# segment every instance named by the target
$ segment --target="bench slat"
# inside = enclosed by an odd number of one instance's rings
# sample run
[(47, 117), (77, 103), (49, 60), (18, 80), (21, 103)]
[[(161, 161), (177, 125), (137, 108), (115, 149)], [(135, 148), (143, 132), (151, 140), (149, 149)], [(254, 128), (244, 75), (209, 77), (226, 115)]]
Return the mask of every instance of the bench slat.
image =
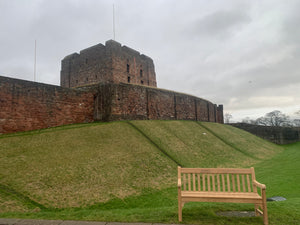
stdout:
[(215, 198), (213, 197), (224, 198), (241, 198), (258, 199), (262, 199), (262, 197), (258, 194), (253, 192), (249, 193), (245, 193), (231, 192), (232, 193), (224, 192), (194, 192), (184, 191), (181, 193), (182, 197), (208, 197)]
[(219, 193), (221, 191), (220, 184), (220, 175), (219, 174), (215, 175), (217, 176), (217, 181), (218, 189)]
[(186, 188), (186, 174), (183, 174), (183, 189), (185, 192)]
[(225, 174), (222, 174), (222, 182), (223, 192), (227, 191), (226, 190), (225, 182), (224, 175)]
[(249, 175), (247, 173), (247, 182), (248, 188), (248, 192), (251, 192), (250, 183)]
[(232, 181), (233, 192), (237, 192), (236, 191), (235, 178), (233, 173), (232, 175), (231, 173)]
[(188, 190), (191, 191), (191, 175), (189, 172), (188, 177)]
[(238, 192), (240, 192), (241, 191), (240, 186), (240, 176), (241, 175), (237, 174), (237, 180), (238, 188)]
[(197, 176), (198, 182), (198, 191), (201, 191), (200, 180), (200, 174), (198, 172)]
[(191, 173), (215, 174), (251, 174), (251, 169), (246, 169), (228, 168), (229, 169), (225, 168), (181, 168), (181, 173)]
[(193, 173), (193, 191), (196, 191), (196, 184), (195, 173)]
[(230, 192), (231, 192), (230, 183), (229, 174), (227, 174), (227, 191)]
[(246, 192), (245, 187), (245, 177), (246, 176), (242, 175), (242, 182), (243, 188), (243, 192)]

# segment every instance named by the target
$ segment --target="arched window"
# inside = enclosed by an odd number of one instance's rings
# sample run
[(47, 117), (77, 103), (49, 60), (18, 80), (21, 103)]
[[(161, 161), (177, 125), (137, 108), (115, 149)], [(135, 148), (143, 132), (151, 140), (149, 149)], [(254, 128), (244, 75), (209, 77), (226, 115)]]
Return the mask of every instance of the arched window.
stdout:
[(129, 63), (128, 65), (127, 63), (127, 73), (129, 73), (130, 67)]

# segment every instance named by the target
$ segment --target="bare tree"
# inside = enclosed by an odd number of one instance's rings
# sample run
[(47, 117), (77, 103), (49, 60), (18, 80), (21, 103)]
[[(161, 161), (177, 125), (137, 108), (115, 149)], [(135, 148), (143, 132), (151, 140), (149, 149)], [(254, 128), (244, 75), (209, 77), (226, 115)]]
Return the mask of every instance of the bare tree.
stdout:
[[(297, 127), (300, 127), (300, 118), (297, 118), (293, 120), (293, 125)], [(300, 117), (300, 110), (299, 110), (294, 113), (294, 114)]]
[(265, 116), (261, 117), (258, 118), (254, 120), (250, 119), (250, 117), (245, 117), (247, 118), (242, 119), (242, 123), (252, 124), (256, 125), (269, 126), (273, 126), (277, 127), (279, 126), (290, 127), (294, 126), (295, 127), (300, 127), (300, 110), (299, 110), (293, 113), (297, 116), (293, 119), (278, 110), (274, 110), (274, 111), (267, 113)]
[(251, 117), (247, 117), (243, 119), (242, 122), (242, 123), (255, 124), (256, 124), (256, 121), (250, 118)]
[(260, 117), (256, 119), (255, 122), (256, 125), (269, 126), (271, 126), (270, 121), (265, 117)]
[(225, 118), (225, 123), (229, 123), (231, 118), (232, 118), (232, 115), (228, 113), (225, 113), (224, 120)]
[(268, 113), (263, 117), (261, 117), (256, 120), (256, 124), (258, 125), (269, 126), (276, 126), (274, 127), (283, 126), (291, 126), (291, 122), (288, 116), (284, 114), (280, 111), (279, 110), (275, 110), (273, 111)]
[(293, 125), (296, 127), (300, 127), (300, 119), (294, 119), (293, 121)]

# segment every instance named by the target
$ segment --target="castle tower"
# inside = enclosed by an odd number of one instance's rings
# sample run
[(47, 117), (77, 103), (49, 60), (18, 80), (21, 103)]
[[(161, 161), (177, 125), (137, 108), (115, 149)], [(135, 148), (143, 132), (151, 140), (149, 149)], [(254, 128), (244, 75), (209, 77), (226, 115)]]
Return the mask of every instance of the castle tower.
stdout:
[(74, 53), (65, 57), (61, 63), (61, 87), (77, 87), (100, 83), (126, 83), (149, 86), (153, 87), (157, 87), (155, 70), (153, 60), (149, 57), (138, 52), (113, 40), (108, 40), (105, 45), (99, 44), (83, 50), (79, 53)]

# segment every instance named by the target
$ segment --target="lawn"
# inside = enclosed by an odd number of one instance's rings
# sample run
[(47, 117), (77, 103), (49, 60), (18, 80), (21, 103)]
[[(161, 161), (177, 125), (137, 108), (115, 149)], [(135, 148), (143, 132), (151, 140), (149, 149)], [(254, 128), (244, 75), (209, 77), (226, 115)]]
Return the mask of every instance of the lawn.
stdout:
[[(182, 121), (132, 121), (78, 126), (70, 126), (42, 131), (8, 136), (0, 138), (0, 218), (30, 218), (129, 222), (178, 223), (176, 177), (176, 162), (186, 166), (209, 167), (234, 166), (234, 160), (238, 160), (241, 167), (255, 166), (257, 180), (267, 185), (267, 197), (282, 196), (288, 200), (280, 202), (268, 202), (269, 224), (300, 224), (300, 163), (300, 143), (282, 146), (277, 146), (244, 132), (240, 133), (238, 129), (223, 125)], [(209, 203), (187, 203), (183, 210), (183, 224), (262, 224), (262, 217), (243, 218), (223, 217), (215, 214), (221, 211), (248, 211), (253, 210), (252, 204)], [(215, 156), (207, 151), (208, 147), (212, 151), (220, 149), (211, 165), (206, 161)], [(219, 155), (224, 154), (224, 163)], [(183, 155), (188, 155), (190, 160)]]
[[(16, 192), (20, 195), (28, 196), (31, 200), (45, 208), (62, 208), (90, 206), (100, 202), (105, 202), (115, 197), (122, 198), (133, 195), (139, 195), (144, 188), (159, 189), (170, 186), (173, 182), (172, 177), (176, 174), (175, 170), (177, 165), (167, 158), (150, 143), (145, 140), (142, 135), (126, 123), (120, 122), (105, 124), (99, 124), (95, 126), (84, 126), (71, 129), (55, 129), (43, 131), (36, 133), (4, 137), (0, 139), (0, 183), (4, 192)], [(3, 204), (8, 205), (7, 201), (2, 200)]]

